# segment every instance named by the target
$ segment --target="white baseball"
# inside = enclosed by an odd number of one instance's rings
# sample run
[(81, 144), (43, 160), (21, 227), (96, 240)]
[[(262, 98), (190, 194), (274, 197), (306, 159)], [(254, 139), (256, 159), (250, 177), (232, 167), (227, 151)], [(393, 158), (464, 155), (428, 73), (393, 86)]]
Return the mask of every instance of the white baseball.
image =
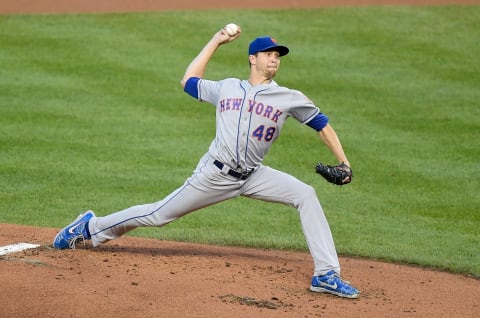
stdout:
[(233, 23), (230, 23), (225, 26), (225, 27), (226, 32), (231, 36), (233, 36), (237, 33), (239, 28), (238, 25), (237, 25)]

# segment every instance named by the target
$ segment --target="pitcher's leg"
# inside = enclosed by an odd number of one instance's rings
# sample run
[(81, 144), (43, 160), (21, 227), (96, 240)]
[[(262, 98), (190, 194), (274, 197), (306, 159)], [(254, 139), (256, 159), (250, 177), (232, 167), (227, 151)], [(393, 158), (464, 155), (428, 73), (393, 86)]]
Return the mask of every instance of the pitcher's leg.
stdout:
[(315, 264), (314, 273), (315, 276), (325, 274), (331, 270), (333, 270), (340, 275), (340, 266), (332, 234), (326, 217), (313, 187), (304, 184), (304, 189), (297, 193), (300, 197), (299, 201), (300, 203), (297, 208), (299, 212), (304, 235)]
[(138, 227), (151, 226), (160, 227), (196, 210), (233, 197), (239, 195), (239, 188), (237, 183), (233, 183), (229, 180), (220, 175), (218, 168), (212, 164), (207, 155), (201, 160), (194, 173), (185, 183), (185, 184), (160, 201), (153, 203), (134, 206), (124, 210), (102, 217), (94, 217), (89, 222), (88, 227), (93, 246), (96, 246), (100, 244), (119, 237), (129, 231)]
[(243, 195), (249, 197), (266, 201), (286, 204), (296, 208), (299, 213), (303, 232), (310, 252), (314, 262), (314, 275), (321, 275), (333, 270), (340, 275), (340, 267), (333, 239), (329, 225), (315, 191), (314, 188), (302, 182), (290, 175), (266, 166), (261, 166), (246, 182)]
[(117, 238), (130, 231), (138, 227), (151, 226), (159, 227), (171, 222), (180, 217), (188, 213), (201, 207), (200, 202), (204, 203), (195, 194), (195, 189), (191, 189), (190, 185), (186, 184), (178, 189), (162, 200), (154, 203), (139, 205), (102, 217), (94, 217), (89, 222), (89, 229), (91, 237), (92, 245), (95, 246)]

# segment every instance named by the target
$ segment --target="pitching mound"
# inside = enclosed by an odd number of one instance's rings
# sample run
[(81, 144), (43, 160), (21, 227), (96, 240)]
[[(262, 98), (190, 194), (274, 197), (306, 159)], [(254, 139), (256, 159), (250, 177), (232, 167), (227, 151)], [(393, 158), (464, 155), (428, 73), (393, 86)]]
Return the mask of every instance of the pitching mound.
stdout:
[(125, 237), (96, 249), (81, 246), (74, 250), (54, 250), (50, 246), (57, 229), (0, 224), (0, 246), (23, 242), (40, 245), (39, 247), (0, 256), (0, 280), (2, 287), (0, 302), (0, 317), (183, 317), (231, 318), (236, 317), (372, 317), (480, 317), (480, 284), (478, 280), (448, 273), (361, 259), (340, 258), (344, 276), (363, 292), (358, 300), (344, 299), (325, 294), (318, 294), (308, 291), (312, 270), (312, 262), (309, 253), (224, 247)]

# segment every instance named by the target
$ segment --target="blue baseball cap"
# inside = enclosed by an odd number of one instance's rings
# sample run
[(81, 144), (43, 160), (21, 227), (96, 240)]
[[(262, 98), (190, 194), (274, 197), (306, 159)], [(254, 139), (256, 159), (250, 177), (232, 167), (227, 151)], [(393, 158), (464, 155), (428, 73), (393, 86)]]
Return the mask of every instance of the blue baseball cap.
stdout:
[(253, 55), (259, 52), (272, 51), (278, 51), (281, 57), (282, 56), (286, 55), (289, 53), (289, 49), (285, 46), (279, 45), (275, 39), (269, 36), (265, 36), (263, 37), (259, 37), (252, 41), (249, 46), (249, 55)]

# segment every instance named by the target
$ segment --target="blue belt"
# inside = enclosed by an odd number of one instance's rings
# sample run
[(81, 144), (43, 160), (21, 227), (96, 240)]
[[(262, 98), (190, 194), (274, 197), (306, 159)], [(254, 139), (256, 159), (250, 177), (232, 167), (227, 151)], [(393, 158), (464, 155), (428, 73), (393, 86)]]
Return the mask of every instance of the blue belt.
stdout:
[[(245, 180), (251, 175), (254, 170), (254, 169), (251, 170), (245, 173), (241, 173), (231, 169), (229, 169), (227, 173), (227, 174), (232, 176), (236, 178), (241, 180)], [(221, 170), (223, 170), (223, 169), (225, 165), (221, 162), (217, 160), (216, 160), (213, 162), (215, 166)]]

